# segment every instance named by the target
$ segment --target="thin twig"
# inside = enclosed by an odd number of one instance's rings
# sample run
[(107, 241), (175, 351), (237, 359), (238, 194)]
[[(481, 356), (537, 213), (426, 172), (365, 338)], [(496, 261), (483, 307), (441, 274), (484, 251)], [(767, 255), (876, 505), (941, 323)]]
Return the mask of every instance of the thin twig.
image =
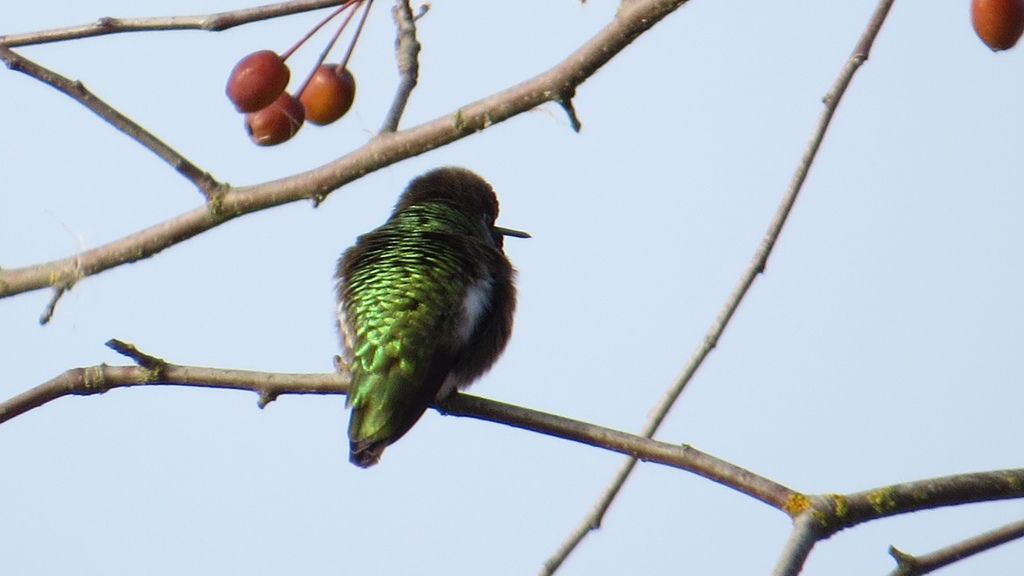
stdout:
[[(825, 98), (823, 110), (795, 173), (766, 233), (733, 291), (680, 375), (653, 409), (641, 432), (644, 437), (653, 437), (682, 392), (710, 353), (714, 349), (728, 324), (757, 277), (764, 271), (769, 257), (794, 205), (840, 101), (855, 73), (867, 58), (871, 47), (894, 0), (881, 0), (851, 56), (848, 60)], [(555, 553), (545, 562), (540, 574), (546, 576), (552, 575), (584, 538), (592, 531), (600, 527), (605, 514), (634, 469), (635, 462), (627, 461), (622, 464), (604, 492), (590, 511), (570, 534)]]
[(91, 92), (80, 82), (71, 80), (24, 57), (0, 44), (0, 58), (10, 69), (24, 73), (51, 86), (75, 100), (158, 156), (191, 182), (209, 199), (221, 188), (222, 184), (151, 133), (124, 115)]
[(409, 0), (396, 0), (392, 13), (396, 26), (396, 38), (395, 45), (397, 65), (400, 80), (391, 106), (380, 129), (381, 133), (392, 132), (397, 130), (411, 94), (418, 82), (419, 65), (418, 58), (421, 46), (417, 39), (415, 18)]
[(571, 87), (581, 84), (634, 40), (688, 0), (640, 0), (620, 9), (611, 23), (553, 68), (501, 92), (464, 106), (456, 111), (410, 129), (379, 135), (360, 148), (319, 168), (263, 184), (220, 191), (213, 202), (134, 234), (67, 258), (17, 269), (0, 269), (0, 297), (67, 283), (78, 274), (89, 276), (119, 265), (140, 260), (239, 216), (295, 201), (323, 197), (339, 187), (376, 170), (466, 137), (554, 99)]
[(51, 298), (39, 318), (39, 324), (44, 325), (48, 324), (55, 312), (57, 304), (67, 291), (67, 289), (63, 286), (54, 286)]
[(55, 42), (120, 33), (177, 30), (192, 30), (221, 31), (240, 25), (323, 8), (340, 4), (345, 0), (294, 0), (245, 9), (217, 13), (197, 15), (145, 18), (119, 18), (105, 17), (88, 24), (41, 31), (0, 36), (0, 45), (11, 47)]
[(169, 365), (165, 360), (145, 353), (139, 350), (135, 345), (116, 339), (112, 339), (106, 342), (106, 346), (119, 353), (135, 361), (139, 366), (150, 370), (161, 371)]
[(920, 576), (963, 559), (1011, 541), (1024, 537), (1024, 521), (1017, 521), (921, 556), (913, 556), (900, 551), (894, 547), (890, 547), (890, 553), (897, 562), (898, 566), (889, 576)]
[(559, 97), (557, 101), (559, 105), (563, 108), (569, 119), (570, 125), (575, 132), (581, 132), (582, 124), (579, 119), (572, 100), (575, 95), (574, 91), (572, 91)]

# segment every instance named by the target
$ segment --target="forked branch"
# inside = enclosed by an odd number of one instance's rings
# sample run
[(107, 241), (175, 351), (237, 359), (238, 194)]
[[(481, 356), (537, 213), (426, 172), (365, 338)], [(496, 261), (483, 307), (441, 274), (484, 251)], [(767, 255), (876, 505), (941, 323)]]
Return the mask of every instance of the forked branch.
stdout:
[(587, 79), (639, 36), (683, 4), (687, 0), (640, 0), (623, 5), (612, 22), (556, 66), (524, 82), (418, 126), (396, 132), (380, 134), (358, 149), (319, 168), (258, 185), (237, 188), (221, 187), (211, 202), (152, 227), (90, 250), (62, 259), (21, 268), (0, 268), (0, 298), (52, 286), (70, 287), (81, 278), (127, 263), (150, 257), (160, 251), (242, 215), (304, 199), (320, 200), (336, 189), (369, 173), (460, 139), (551, 101), (557, 101)]

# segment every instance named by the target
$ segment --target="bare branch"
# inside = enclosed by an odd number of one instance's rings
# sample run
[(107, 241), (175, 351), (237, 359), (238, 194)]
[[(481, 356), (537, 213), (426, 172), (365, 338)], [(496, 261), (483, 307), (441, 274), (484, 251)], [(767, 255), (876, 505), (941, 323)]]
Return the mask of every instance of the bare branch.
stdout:
[[(792, 576), (798, 574), (815, 542), (828, 538), (838, 531), (869, 521), (922, 510), (996, 500), (1024, 498), (1024, 469), (1008, 469), (995, 471), (962, 474), (908, 482), (851, 494), (827, 494), (791, 497), (785, 509), (794, 519), (794, 528), (772, 576)], [(899, 565), (891, 576), (903, 576), (923, 574), (964, 557), (1024, 536), (1024, 521), (1012, 524), (916, 559), (891, 547), (890, 551)]]
[[(476, 418), (558, 437), (695, 473), (784, 511), (795, 519), (795, 529), (775, 574), (796, 574), (814, 543), (848, 527), (868, 521), (919, 510), (975, 502), (1024, 497), (1024, 468), (959, 475), (903, 483), (848, 495), (828, 494), (807, 496), (761, 476), (686, 445), (671, 444), (559, 416), (464, 394), (457, 394), (433, 407), (446, 414)], [(68, 370), (59, 376), (0, 404), (0, 424), (63, 396), (100, 394), (115, 388), (146, 385), (170, 385), (255, 391), (261, 407), (283, 394), (346, 394), (349, 380), (344, 373), (308, 374), (284, 374), (176, 365), (138, 350), (135, 346), (113, 339), (107, 345), (135, 360), (140, 366), (96, 366)]]
[(894, 547), (890, 547), (890, 554), (896, 559), (898, 566), (889, 576), (919, 576), (976, 554), (1019, 538), (1024, 537), (1024, 521), (1018, 521), (981, 534), (928, 554), (916, 557), (902, 552)]
[(366, 174), (473, 134), (559, 97), (583, 82), (636, 38), (687, 0), (642, 0), (621, 9), (611, 23), (555, 67), (511, 88), (467, 105), (452, 113), (401, 132), (380, 134), (362, 147), (324, 166), (275, 181), (253, 186), (233, 189), (224, 186), (208, 204), (129, 236), (67, 258), (22, 268), (0, 270), (0, 297), (52, 286), (65, 285), (79, 274), (88, 276), (122, 264), (138, 261), (241, 215), (299, 200), (322, 198), (337, 188)]
[(818, 509), (818, 519), (825, 529), (833, 533), (867, 521), (921, 510), (972, 503), (1024, 497), (1024, 469), (1009, 469), (988, 472), (954, 475), (891, 485), (847, 495), (825, 495), (833, 501), (830, 507)]
[(0, 424), (58, 398), (70, 395), (84, 396), (103, 393), (116, 388), (145, 385), (177, 385), (210, 388), (249, 390), (263, 396), (269, 394), (277, 395), (286, 391), (290, 394), (334, 394), (347, 392), (347, 381), (336, 373), (320, 374), (272, 374), (248, 371), (182, 366), (166, 364), (161, 372), (159, 381), (154, 380), (154, 371), (141, 366), (114, 366), (102, 365), (68, 370), (55, 378), (31, 389), (0, 404)]
[(785, 509), (790, 501), (799, 495), (791, 489), (686, 445), (675, 445), (567, 418), (465, 394), (456, 394), (436, 408), (443, 413), (490, 421), (566, 439), (632, 456), (644, 461), (655, 462), (689, 471), (729, 487), (779, 509)]
[(604, 492), (584, 518), (562, 543), (553, 555), (546, 560), (540, 574), (545, 575), (550, 575), (555, 573), (561, 565), (590, 532), (599, 529), (608, 510), (639, 461), (635, 458), (628, 458), (622, 463)]
[(116, 388), (146, 385), (173, 385), (254, 391), (262, 399), (275, 397), (281, 394), (345, 394), (348, 389), (348, 378), (337, 373), (319, 374), (284, 374), (175, 365), (140, 351), (133, 345), (117, 340), (107, 341), (107, 346), (137, 362), (139, 366), (114, 366), (102, 365), (71, 369), (54, 378), (0, 404), (0, 424), (61, 397), (72, 395), (85, 396), (104, 393)]
[[(698, 347), (679, 376), (652, 411), (641, 432), (644, 437), (653, 437), (675, 403), (704, 361), (717, 344), (725, 329), (756, 279), (765, 269), (769, 257), (794, 205), (840, 101), (855, 73), (864, 62), (894, 0), (881, 0), (852, 54), (829, 91), (824, 101), (825, 106), (795, 173), (766, 233), (747, 268)], [(595, 505), (546, 562), (540, 574), (547, 576), (552, 575), (589, 532), (600, 527), (604, 515), (632, 472), (635, 463), (627, 460), (619, 469)]]
[(35, 32), (0, 36), (0, 45), (10, 47), (56, 42), (118, 33), (193, 29), (211, 31), (220, 31), (244, 24), (318, 9), (341, 4), (345, 0), (294, 0), (285, 2), (232, 11), (200, 15), (145, 18), (117, 18), (105, 17), (89, 24)]
[(393, 102), (386, 116), (380, 132), (393, 132), (397, 130), (402, 116), (412, 92), (418, 81), (419, 64), (418, 57), (421, 47), (417, 39), (415, 19), (409, 0), (396, 0), (392, 12), (396, 25), (396, 57), (400, 80)]
[[(140, 351), (133, 345), (112, 339), (106, 345), (138, 362), (139, 367), (102, 365), (69, 370), (53, 379), (0, 404), (0, 423), (64, 396), (100, 394), (115, 388), (146, 385), (167, 385), (248, 390), (259, 394), (261, 406), (283, 394), (347, 394), (349, 380), (345, 374), (280, 374), (175, 365)], [(563, 438), (693, 472), (782, 510), (797, 494), (788, 488), (691, 447), (669, 444), (567, 418), (464, 394), (456, 394), (435, 408), (443, 413), (486, 420)]]
[(99, 98), (78, 81), (73, 81), (42, 66), (20, 55), (0, 44), (0, 58), (10, 69), (24, 73), (45, 83), (75, 100), (158, 156), (191, 182), (209, 199), (222, 185), (209, 174), (202, 170), (148, 131)]
[(805, 562), (817, 541), (822, 539), (818, 523), (811, 513), (804, 513), (794, 518), (794, 525), (789, 538), (784, 546), (778, 562), (772, 571), (772, 576), (795, 576), (800, 573)]

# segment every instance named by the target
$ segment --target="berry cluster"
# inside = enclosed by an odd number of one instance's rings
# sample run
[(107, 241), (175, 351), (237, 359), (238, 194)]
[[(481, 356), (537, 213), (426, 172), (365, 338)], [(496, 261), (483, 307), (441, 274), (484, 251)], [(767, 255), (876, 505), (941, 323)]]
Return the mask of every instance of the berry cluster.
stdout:
[[(366, 19), (372, 0), (349, 0), (329, 15), (282, 55), (269, 50), (260, 50), (241, 59), (230, 73), (226, 88), (226, 94), (237, 110), (245, 115), (245, 127), (253, 142), (262, 146), (276, 145), (286, 141), (295, 135), (306, 121), (320, 126), (332, 123), (342, 117), (351, 108), (355, 95), (355, 78), (346, 66)], [(332, 19), (351, 7), (352, 9), (321, 54), (318, 62), (295, 96), (285, 91), (292, 75), (285, 61), (307, 40)], [(355, 5), (365, 5), (360, 22), (347, 51), (340, 63), (335, 64), (323, 63), (328, 54), (355, 13)]]
[(1024, 0), (972, 0), (971, 7), (972, 24), (976, 33), (985, 44), (994, 51), (1006, 50), (1013, 47), (1024, 33)]

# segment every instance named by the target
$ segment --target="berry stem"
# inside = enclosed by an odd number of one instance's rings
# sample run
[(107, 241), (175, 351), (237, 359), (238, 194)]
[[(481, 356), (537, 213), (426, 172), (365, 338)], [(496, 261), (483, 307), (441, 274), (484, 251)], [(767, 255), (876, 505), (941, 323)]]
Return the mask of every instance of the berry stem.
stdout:
[(339, 65), (340, 69), (345, 69), (362, 31), (367, 20), (369, 11), (374, 0), (366, 0), (364, 9), (359, 23), (352, 40), (346, 52)]
[(330, 21), (343, 11), (354, 4), (363, 0), (349, 0), (332, 12), (297, 41), (294, 45), (281, 55), (281, 60), (286, 60), (300, 47)]
[[(343, 32), (355, 14), (355, 9), (348, 15), (336, 31), (327, 45), (321, 53), (318, 59), (298, 91), (297, 94), (301, 96), (305, 89), (316, 73), (317, 69), (321, 66)], [(364, 0), (354, 0), (361, 3)]]

